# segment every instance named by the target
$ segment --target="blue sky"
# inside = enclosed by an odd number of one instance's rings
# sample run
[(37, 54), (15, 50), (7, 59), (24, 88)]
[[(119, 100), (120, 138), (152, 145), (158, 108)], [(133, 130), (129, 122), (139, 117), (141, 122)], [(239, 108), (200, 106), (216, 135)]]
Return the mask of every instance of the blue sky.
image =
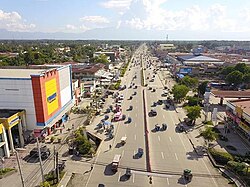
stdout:
[[(51, 33), (60, 32), (81, 34), (93, 32), (98, 33), (107, 32), (107, 37), (97, 39), (112, 39), (112, 35), (116, 35), (120, 39), (137, 39), (136, 37), (141, 36), (145, 33), (145, 37), (137, 38), (140, 39), (164, 39), (168, 33), (170, 39), (219, 39), (250, 40), (250, 0), (166, 0), (0, 0), (0, 29), (6, 29), (7, 31), (30, 32), (38, 32)], [(122, 30), (123, 35), (119, 34)]]

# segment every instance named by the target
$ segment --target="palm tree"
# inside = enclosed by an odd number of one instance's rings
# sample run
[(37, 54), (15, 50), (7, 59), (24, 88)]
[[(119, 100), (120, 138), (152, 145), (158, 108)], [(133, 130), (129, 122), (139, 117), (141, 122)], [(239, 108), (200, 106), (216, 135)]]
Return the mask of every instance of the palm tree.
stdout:
[(211, 142), (217, 139), (218, 135), (216, 132), (214, 132), (212, 127), (205, 127), (205, 130), (202, 131), (201, 134), (204, 138), (205, 139), (209, 142)]

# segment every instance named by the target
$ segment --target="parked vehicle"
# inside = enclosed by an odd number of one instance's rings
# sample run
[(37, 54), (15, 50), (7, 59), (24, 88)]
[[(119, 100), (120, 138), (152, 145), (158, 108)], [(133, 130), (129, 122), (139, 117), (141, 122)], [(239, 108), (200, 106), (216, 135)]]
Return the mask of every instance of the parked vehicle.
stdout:
[(161, 130), (163, 131), (167, 130), (167, 125), (168, 124), (164, 123), (163, 122)]
[(126, 115), (124, 113), (122, 116), (122, 120), (125, 120), (126, 119)]
[(129, 116), (127, 122), (130, 123), (132, 122), (132, 118), (130, 117)]
[(133, 106), (131, 104), (128, 110), (133, 110)]
[(153, 89), (152, 92), (156, 92), (156, 89)]
[(113, 172), (117, 172), (118, 170), (119, 163), (121, 158), (121, 155), (117, 154), (114, 156), (114, 158), (111, 165), (111, 169)]
[(131, 175), (132, 175), (131, 170), (130, 168), (126, 168), (126, 172), (125, 174), (129, 179)]

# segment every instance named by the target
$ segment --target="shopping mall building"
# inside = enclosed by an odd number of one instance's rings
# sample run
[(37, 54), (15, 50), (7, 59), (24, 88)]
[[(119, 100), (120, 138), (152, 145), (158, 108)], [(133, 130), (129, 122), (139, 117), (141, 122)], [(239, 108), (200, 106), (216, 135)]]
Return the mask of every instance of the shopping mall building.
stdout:
[(22, 147), (31, 137), (44, 137), (52, 133), (55, 129), (60, 128), (67, 119), (67, 113), (74, 104), (72, 85), (71, 65), (67, 65), (65, 66), (34, 66), (28, 68), (24, 67), (9, 67), (4, 69), (0, 69), (0, 156), (9, 156), (11, 151), (12, 153), (16, 147)]
[(237, 99), (239, 100), (227, 101), (227, 111), (226, 109), (227, 119), (232, 123), (229, 123), (229, 128), (232, 128), (236, 130), (250, 143), (250, 99)]

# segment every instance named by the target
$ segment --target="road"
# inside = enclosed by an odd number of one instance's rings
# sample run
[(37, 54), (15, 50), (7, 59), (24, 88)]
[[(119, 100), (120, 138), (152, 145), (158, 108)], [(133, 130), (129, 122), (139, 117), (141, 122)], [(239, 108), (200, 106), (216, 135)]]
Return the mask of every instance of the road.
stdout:
[[(197, 155), (189, 141), (188, 136), (184, 133), (180, 133), (176, 130), (176, 126), (179, 122), (179, 118), (184, 118), (184, 112), (178, 113), (172, 108), (166, 110), (163, 105), (151, 106), (153, 102), (167, 99), (160, 96), (163, 92), (163, 86), (159, 76), (156, 75), (153, 82), (149, 81), (153, 75), (153, 65), (145, 70), (144, 74), (147, 87), (141, 86), (141, 59), (143, 68), (146, 67), (147, 63), (150, 59), (146, 46), (142, 45), (135, 53), (133, 62), (130, 66), (130, 71), (127, 72), (121, 84), (128, 86), (127, 89), (120, 92), (124, 94), (125, 98), (122, 104), (122, 109), (123, 113), (132, 118), (132, 123), (127, 124), (122, 121), (115, 123), (115, 138), (112, 140), (105, 140), (100, 147), (95, 162), (95, 166), (87, 183), (87, 187), (102, 186), (165, 186), (216, 186), (228, 186), (227, 182), (213, 167), (207, 157)], [(111, 172), (110, 165), (115, 154), (119, 154), (122, 156), (119, 170), (115, 173)], [(182, 173), (185, 168), (191, 169), (194, 175), (192, 182), (188, 183), (182, 178)], [(154, 132), (155, 124), (160, 124), (166, 123), (168, 127), (166, 131)], [(136, 159), (132, 156), (136, 154), (138, 147), (142, 147), (144, 151), (142, 158)], [(132, 168), (132, 176), (128, 180), (124, 174), (127, 167)], [(153, 117), (148, 117), (148, 112), (154, 108), (157, 112), (157, 116)], [(119, 145), (122, 136), (127, 136), (127, 143), (123, 146)], [(128, 88), (132, 82), (138, 85), (138, 89)], [(135, 90), (137, 93), (132, 100), (128, 100)], [(134, 106), (132, 111), (126, 111), (130, 105)], [(149, 176), (152, 176), (152, 184), (149, 183)], [(149, 90), (149, 87), (155, 88), (156, 91)], [(148, 137), (148, 146), (145, 142), (147, 135)], [(150, 155), (146, 160), (147, 150)], [(137, 79), (133, 79), (134, 75), (137, 75)], [(111, 150), (107, 147), (112, 144)], [(143, 99), (143, 93), (144, 91), (145, 101)], [(146, 133), (145, 124), (148, 130)], [(145, 78), (149, 75), (149, 79)], [(144, 109), (144, 103), (146, 106)]]

